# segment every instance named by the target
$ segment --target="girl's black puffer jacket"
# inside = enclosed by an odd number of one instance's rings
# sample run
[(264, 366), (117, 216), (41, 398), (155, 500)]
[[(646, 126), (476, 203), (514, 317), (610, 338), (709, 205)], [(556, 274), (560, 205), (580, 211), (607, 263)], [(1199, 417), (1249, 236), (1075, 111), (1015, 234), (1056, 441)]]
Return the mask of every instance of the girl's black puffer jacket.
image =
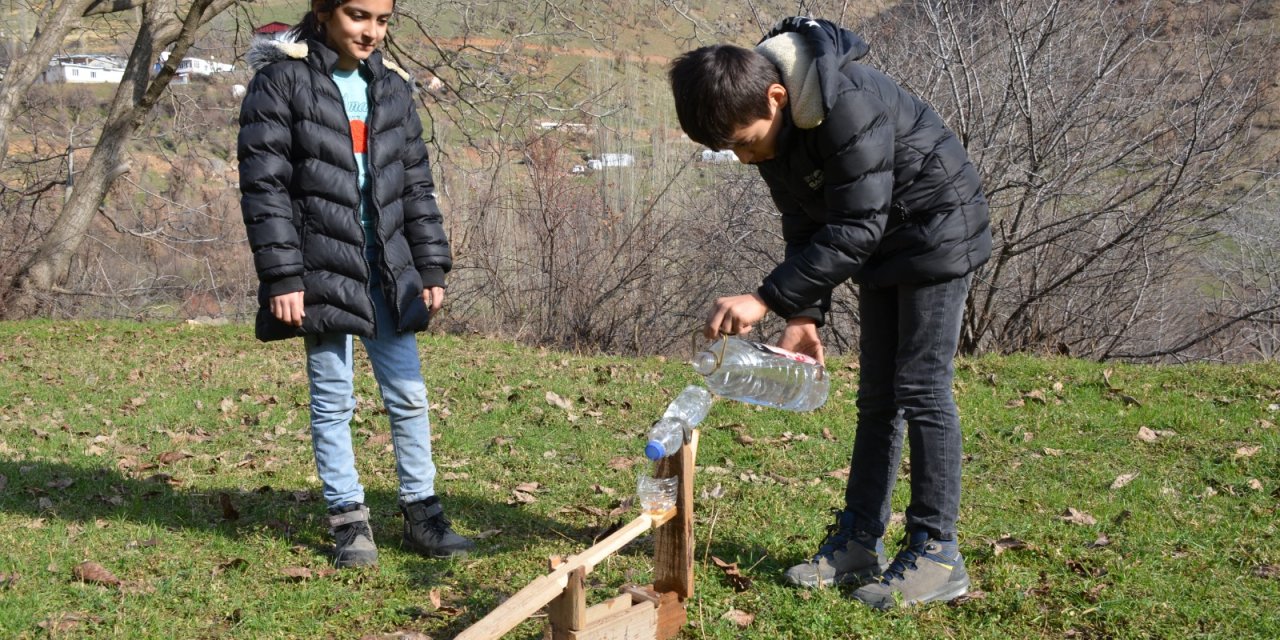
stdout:
[[(430, 317), (422, 296), (424, 287), (441, 286), (453, 262), (437, 203), (420, 119), (415, 110), (409, 76), (375, 51), (370, 57), (367, 169), (380, 258), (377, 264), (368, 264), (359, 210), (358, 172), (347, 115), (338, 88), (330, 76), (339, 58), (334, 51), (318, 41), (293, 42), (264, 40), (256, 41), (248, 57), (256, 71), (241, 106), (238, 151), (242, 212), (260, 284), (256, 336), (265, 341), (304, 335), (343, 333), (372, 337), (376, 333), (374, 308), (368, 289), (372, 269), (378, 269), (397, 333), (425, 330)], [(303, 290), (305, 315), (301, 328), (289, 327), (275, 318), (268, 309), (270, 297)]]

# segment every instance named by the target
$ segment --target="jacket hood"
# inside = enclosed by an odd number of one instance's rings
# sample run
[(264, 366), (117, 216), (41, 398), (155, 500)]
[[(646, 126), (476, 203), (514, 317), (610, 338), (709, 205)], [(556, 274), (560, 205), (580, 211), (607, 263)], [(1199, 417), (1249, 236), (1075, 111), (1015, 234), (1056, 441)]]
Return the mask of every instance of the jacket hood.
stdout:
[[(289, 30), (280, 37), (258, 37), (254, 39), (245, 55), (245, 59), (251, 70), (257, 71), (270, 64), (286, 60), (304, 60), (309, 56), (313, 41), (297, 40), (297, 34)], [(412, 87), (416, 86), (410, 74), (392, 61), (381, 55), (379, 51), (370, 56), (368, 63), (375, 69), (380, 65), (400, 76)], [(325, 47), (320, 47), (330, 54), (334, 55)]]
[(846, 63), (860, 59), (869, 52), (869, 45), (857, 35), (827, 20), (798, 17), (791, 17), (780, 21), (761, 41), (755, 49), (778, 67), (788, 94), (793, 120), (798, 128), (809, 129), (819, 126), (836, 101), (841, 76), (840, 70)]

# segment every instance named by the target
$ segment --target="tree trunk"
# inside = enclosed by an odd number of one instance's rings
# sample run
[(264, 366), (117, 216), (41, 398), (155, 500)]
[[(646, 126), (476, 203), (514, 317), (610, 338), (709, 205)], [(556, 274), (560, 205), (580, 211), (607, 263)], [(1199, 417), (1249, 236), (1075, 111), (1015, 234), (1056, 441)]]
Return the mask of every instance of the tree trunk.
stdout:
[[(121, 162), (122, 151), (147, 114), (168, 85), (200, 26), (232, 4), (235, 0), (197, 0), (193, 2), (184, 21), (177, 22), (174, 0), (155, 0), (147, 3), (143, 19), (121, 82), (116, 91), (100, 138), (71, 195), (49, 233), (23, 268), (18, 271), (0, 307), (0, 316), (8, 318), (27, 317), (41, 312), (45, 295), (66, 280), (71, 263), (113, 181), (128, 170), (127, 164)], [(173, 51), (159, 74), (148, 84), (152, 52), (174, 43)]]
[(67, 34), (79, 24), (79, 17), (93, 4), (95, 0), (55, 0), (43, 14), (31, 43), (23, 53), (12, 61), (0, 86), (0, 166), (4, 163), (8, 148), (8, 134), (10, 126), (27, 91), (41, 73), (48, 67), (49, 61), (62, 45)]

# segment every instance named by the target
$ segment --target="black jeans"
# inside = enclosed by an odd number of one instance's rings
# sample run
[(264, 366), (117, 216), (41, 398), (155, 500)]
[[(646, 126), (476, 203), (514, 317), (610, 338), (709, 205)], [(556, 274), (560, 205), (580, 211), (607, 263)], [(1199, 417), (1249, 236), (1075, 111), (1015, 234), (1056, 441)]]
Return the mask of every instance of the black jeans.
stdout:
[(971, 275), (937, 284), (860, 289), (860, 384), (857, 397), (858, 421), (846, 494), (846, 509), (854, 514), (856, 529), (882, 538), (890, 515), (892, 493), (902, 453), (904, 420), (910, 448), (911, 499), (906, 511), (907, 531), (926, 530), (933, 539), (955, 540), (961, 488), (962, 439), (958, 412), (952, 390), (954, 361)]

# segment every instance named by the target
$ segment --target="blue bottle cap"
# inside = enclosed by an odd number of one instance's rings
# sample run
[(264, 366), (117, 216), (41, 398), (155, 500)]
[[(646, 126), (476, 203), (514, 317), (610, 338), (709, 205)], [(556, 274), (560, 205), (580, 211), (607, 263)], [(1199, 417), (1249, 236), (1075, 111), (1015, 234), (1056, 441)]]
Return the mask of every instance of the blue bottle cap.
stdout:
[(645, 454), (649, 459), (657, 461), (666, 455), (665, 447), (661, 443), (656, 440), (650, 440), (646, 445), (645, 450)]

